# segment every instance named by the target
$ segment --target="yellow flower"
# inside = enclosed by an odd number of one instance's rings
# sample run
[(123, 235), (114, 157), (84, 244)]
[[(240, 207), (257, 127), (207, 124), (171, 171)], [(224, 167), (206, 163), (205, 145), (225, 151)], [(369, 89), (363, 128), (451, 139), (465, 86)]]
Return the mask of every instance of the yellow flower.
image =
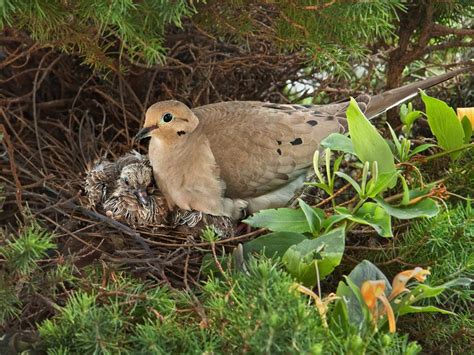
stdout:
[(418, 282), (423, 282), (426, 280), (426, 276), (430, 274), (430, 270), (422, 269), (421, 267), (417, 267), (414, 269), (408, 270), (401, 272), (394, 277), (392, 284), (392, 291), (388, 298), (390, 300), (392, 300), (400, 294), (406, 291), (410, 291), (406, 287), (406, 285), (411, 278), (415, 278)]
[(471, 125), (473, 128), (474, 130), (474, 107), (469, 107), (467, 108), (457, 108), (457, 115), (460, 120), (465, 116), (467, 116), (471, 123)]
[(322, 299), (317, 295), (310, 289), (300, 284), (294, 284), (294, 286), (298, 291), (311, 297), (315, 301), (315, 306), (319, 313), (322, 321), (323, 326), (327, 329), (328, 328), (327, 317), (326, 317), (328, 310), (328, 305), (333, 301), (340, 298), (333, 293)]
[[(372, 316), (373, 321), (376, 326), (379, 317), (385, 313), (387, 314), (387, 318), (389, 323), (389, 331), (393, 333), (396, 331), (395, 319), (393, 311), (389, 301), (385, 295), (385, 290), (386, 286), (384, 280), (378, 280), (374, 281), (370, 280), (364, 282), (361, 286), (361, 294)], [(379, 299), (382, 303), (383, 307), (383, 311), (379, 314), (377, 302)]]

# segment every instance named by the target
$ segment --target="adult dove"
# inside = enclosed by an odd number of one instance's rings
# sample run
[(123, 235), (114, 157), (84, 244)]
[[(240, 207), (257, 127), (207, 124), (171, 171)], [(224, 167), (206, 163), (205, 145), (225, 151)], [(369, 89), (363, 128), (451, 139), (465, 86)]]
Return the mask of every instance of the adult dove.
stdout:
[[(245, 208), (251, 213), (263, 209), (283, 206), (303, 184), (308, 170), (312, 165), (312, 156), (322, 140), (334, 132), (344, 132), (347, 126), (345, 115), (348, 102), (323, 105), (278, 104), (253, 101), (233, 101), (210, 104), (191, 109), (179, 101), (164, 101), (153, 104), (147, 111), (143, 128), (138, 132), (136, 139), (151, 137), (148, 152), (155, 179), (165, 197), (170, 208), (176, 206), (185, 210), (194, 210), (213, 215), (227, 216), (238, 220)], [(361, 109), (369, 119), (380, 114), (417, 94), (419, 90), (435, 85), (471, 68), (463, 68), (373, 96), (361, 95), (356, 100)]]

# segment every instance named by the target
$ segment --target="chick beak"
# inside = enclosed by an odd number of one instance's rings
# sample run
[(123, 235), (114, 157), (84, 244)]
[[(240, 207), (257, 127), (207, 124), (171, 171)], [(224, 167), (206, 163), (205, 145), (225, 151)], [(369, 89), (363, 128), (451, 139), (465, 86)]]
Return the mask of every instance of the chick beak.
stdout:
[(134, 191), (134, 193), (140, 203), (144, 206), (148, 206), (149, 202), (149, 197), (145, 189), (139, 189)]

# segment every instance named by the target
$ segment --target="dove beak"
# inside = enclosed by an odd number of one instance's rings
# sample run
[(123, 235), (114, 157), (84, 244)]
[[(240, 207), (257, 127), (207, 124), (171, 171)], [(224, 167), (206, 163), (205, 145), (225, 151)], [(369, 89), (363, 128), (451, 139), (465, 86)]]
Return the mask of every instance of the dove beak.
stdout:
[(134, 192), (135, 195), (139, 201), (143, 206), (148, 206), (149, 202), (149, 198), (147, 193), (145, 189), (139, 189)]
[(135, 136), (133, 139), (136, 142), (143, 140), (143, 139), (151, 137), (151, 134), (154, 129), (159, 128), (157, 127), (159, 126), (155, 125), (150, 127), (145, 127), (140, 130), (139, 131)]

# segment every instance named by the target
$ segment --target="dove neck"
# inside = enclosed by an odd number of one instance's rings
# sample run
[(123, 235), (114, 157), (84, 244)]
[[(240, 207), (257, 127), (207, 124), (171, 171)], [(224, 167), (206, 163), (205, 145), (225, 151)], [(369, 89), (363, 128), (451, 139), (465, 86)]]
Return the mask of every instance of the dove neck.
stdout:
[(150, 154), (152, 150), (158, 155), (162, 157), (173, 157), (174, 161), (182, 159), (188, 161), (190, 156), (194, 156), (204, 149), (207, 150), (209, 146), (208, 140), (202, 132), (202, 128), (198, 127), (193, 132), (176, 135), (176, 137), (152, 137), (150, 143)]

